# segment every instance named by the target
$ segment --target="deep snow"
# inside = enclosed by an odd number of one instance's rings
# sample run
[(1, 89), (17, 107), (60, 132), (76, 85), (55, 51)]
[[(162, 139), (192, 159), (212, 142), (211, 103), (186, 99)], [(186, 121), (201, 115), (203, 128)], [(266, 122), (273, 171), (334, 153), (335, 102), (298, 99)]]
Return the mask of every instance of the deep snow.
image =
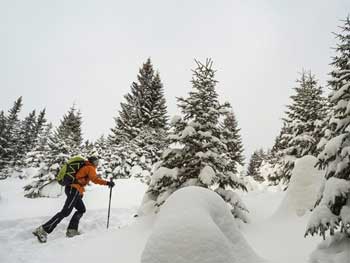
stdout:
[[(23, 187), (27, 182), (17, 179), (8, 179), (0, 182), (0, 262), (9, 263), (68, 262), (82, 262), (86, 263), (107, 262), (140, 263), (141, 255), (147, 241), (150, 237), (154, 228), (158, 216), (133, 217), (139, 206), (147, 186), (134, 179), (118, 180), (113, 192), (111, 220), (110, 229), (106, 230), (106, 223), (109, 191), (107, 187), (94, 185), (87, 188), (84, 198), (87, 208), (87, 212), (81, 220), (81, 227), (82, 235), (71, 239), (65, 238), (65, 229), (68, 223), (67, 219), (63, 220), (56, 230), (50, 235), (46, 244), (40, 244), (31, 233), (33, 229), (57, 212), (63, 204), (64, 196), (53, 198), (28, 199), (23, 197)], [(256, 190), (245, 193), (239, 193), (250, 212), (250, 224), (238, 224), (239, 228), (246, 240), (248, 245), (262, 258), (271, 263), (307, 263), (311, 254), (322, 240), (318, 237), (303, 238), (309, 216), (307, 211), (304, 216), (299, 217), (295, 214), (284, 217), (272, 217), (286, 196), (287, 192), (279, 191), (277, 187), (270, 188), (259, 185)], [(321, 254), (327, 250), (322, 246), (314, 253), (318, 258), (327, 259)], [(349, 247), (348, 242), (342, 242), (343, 247)], [(331, 261), (313, 261), (315, 262), (330, 263)], [(347, 255), (343, 253), (343, 257)]]
[(176, 190), (167, 200), (161, 209), (154, 224), (152, 233), (147, 242), (141, 258), (141, 263), (213, 263), (230, 263), (234, 262), (249, 263), (256, 263), (264, 261), (256, 255), (239, 230), (226, 203), (219, 195), (212, 191), (201, 187), (191, 186)]
[(59, 262), (109, 262), (114, 258), (123, 258), (125, 263), (138, 262), (145, 242), (146, 237), (153, 219), (144, 217), (141, 221), (134, 217), (145, 190), (145, 185), (135, 179), (123, 180), (118, 180), (113, 190), (111, 209), (110, 227), (106, 230), (109, 190), (106, 186), (93, 185), (87, 188), (83, 199), (87, 208), (87, 212), (81, 220), (80, 228), (82, 235), (71, 239), (65, 238), (65, 232), (69, 219), (64, 219), (54, 232), (48, 236), (48, 242), (41, 245), (31, 233), (33, 229), (43, 223), (61, 209), (65, 199), (63, 195), (58, 198), (49, 198), (29, 199), (23, 197), (23, 187), (27, 182), (17, 179), (8, 179), (0, 182), (0, 262), (5, 263), (17, 263), (21, 262), (30, 263), (48, 262), (52, 263)]

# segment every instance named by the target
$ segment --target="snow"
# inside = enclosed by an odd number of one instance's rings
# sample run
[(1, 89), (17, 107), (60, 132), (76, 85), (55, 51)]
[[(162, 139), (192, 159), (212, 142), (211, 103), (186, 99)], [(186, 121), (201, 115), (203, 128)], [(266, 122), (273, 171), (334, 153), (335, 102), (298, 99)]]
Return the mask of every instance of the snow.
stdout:
[(184, 130), (182, 132), (180, 139), (183, 139), (187, 137), (192, 136), (195, 132), (196, 134), (196, 130), (191, 126), (186, 126)]
[(208, 185), (208, 186), (212, 184), (216, 174), (212, 167), (207, 165), (200, 171), (199, 178), (203, 184)]
[(348, 225), (349, 225), (349, 229), (350, 227), (350, 205), (346, 205), (348, 206), (343, 206), (341, 212), (340, 211), (340, 216), (342, 219), (342, 221), (345, 226)]
[(228, 263), (232, 262), (251, 263), (263, 262), (254, 252), (238, 229), (232, 216), (226, 204), (216, 193), (204, 188), (191, 186), (183, 188), (177, 191), (169, 197), (160, 211), (152, 232), (147, 242), (141, 258), (141, 263), (168, 263), (172, 262), (181, 263)]
[(319, 245), (315, 251), (311, 254), (310, 259), (310, 263), (349, 263), (350, 259), (350, 238), (344, 234), (336, 233), (334, 236), (330, 237)]
[[(0, 263), (36, 263), (40, 262), (61, 263), (85, 262), (84, 263), (108, 262), (139, 263), (146, 244), (157, 227), (160, 213), (150, 216), (143, 216), (138, 209), (141, 203), (145, 204), (142, 209), (153, 208), (152, 197), (144, 195), (147, 186), (136, 179), (122, 179), (116, 180), (116, 185), (113, 189), (110, 228), (106, 231), (106, 225), (109, 191), (104, 186), (94, 185), (87, 187), (84, 199), (87, 208), (87, 212), (81, 220), (81, 227), (82, 235), (71, 239), (65, 238), (65, 229), (68, 223), (67, 219), (63, 220), (54, 232), (49, 236), (48, 243), (40, 245), (31, 233), (33, 229), (48, 219), (61, 208), (65, 197), (30, 199), (23, 197), (23, 187), (29, 181), (10, 178), (0, 182)], [(327, 248), (325, 241), (317, 248), (317, 244), (323, 240), (319, 237), (307, 238), (303, 237), (310, 214), (306, 213), (300, 217), (292, 213), (284, 217), (278, 217), (272, 216), (288, 193), (281, 191), (280, 186), (270, 187), (254, 183), (254, 190), (247, 193), (237, 192), (248, 208), (251, 224), (242, 224), (238, 220), (235, 226), (230, 223), (224, 225), (225, 217), (217, 216), (222, 214), (222, 201), (207, 195), (201, 204), (208, 209), (195, 207), (196, 211), (204, 213), (207, 218), (211, 216), (221, 222), (208, 221), (218, 230), (216, 237), (225, 239), (226, 245), (231, 243), (227, 236), (233, 235), (240, 240), (246, 240), (244, 247), (254, 251), (268, 263), (310, 263), (309, 259), (311, 252), (312, 263), (350, 263), (346, 261), (336, 261), (338, 257), (348, 259), (349, 239), (337, 239)], [(175, 216), (180, 213), (186, 216), (185, 211), (181, 209), (175, 213), (165, 212), (164, 216), (182, 220)], [(187, 202), (200, 202), (199, 195), (183, 197)], [(220, 214), (207, 214), (212, 209)], [(204, 233), (198, 233), (204, 237), (209, 238)], [(184, 205), (175, 200), (176, 205)], [(211, 205), (219, 202), (219, 207)], [(194, 236), (199, 231), (192, 231)], [(183, 226), (187, 233), (191, 232)], [(136, 212), (140, 216), (135, 218)], [(193, 210), (187, 213), (194, 214)]]
[(56, 181), (52, 181), (52, 182), (44, 186), (40, 191), (40, 196), (45, 197), (58, 197), (63, 193), (62, 188)]
[(334, 215), (326, 205), (322, 204), (320, 204), (320, 205), (316, 207), (312, 214), (306, 227), (311, 235), (317, 230), (318, 226), (322, 225), (322, 227), (326, 230), (330, 229), (332, 232), (337, 228), (339, 219), (338, 216)]
[(177, 123), (182, 120), (182, 117), (178, 115), (174, 115), (171, 120), (170, 123), (171, 125), (175, 125)]
[(169, 169), (169, 168), (164, 167), (160, 167), (156, 170), (155, 171), (153, 175), (152, 174), (151, 184), (155, 184), (164, 177), (167, 177), (176, 179), (177, 177), (178, 172), (178, 168)]
[(242, 224), (241, 227), (243, 233), (249, 243), (260, 256), (264, 258), (270, 263), (309, 263), (309, 258), (310, 254), (321, 240), (320, 238), (303, 238), (306, 224), (308, 219), (308, 215), (299, 217), (294, 214), (289, 214), (289, 216), (279, 217), (273, 216), (276, 210), (285, 196), (287, 192), (279, 191), (274, 191), (258, 190), (246, 194), (241, 197), (249, 210), (250, 224)]
[(332, 177), (331, 177), (326, 182), (324, 191), (322, 201), (323, 204), (327, 204), (334, 203), (335, 200), (334, 200), (336, 196), (346, 196), (349, 192), (350, 194), (350, 181), (343, 179)]
[(343, 85), (340, 89), (333, 94), (330, 99), (331, 102), (335, 102), (337, 100), (342, 96), (344, 96), (347, 92), (348, 94), (348, 91), (350, 87), (350, 83), (346, 83), (348, 84)]
[(307, 155), (295, 161), (295, 166), (293, 170), (288, 189), (285, 197), (275, 214), (277, 216), (289, 216), (289, 214), (295, 214), (299, 216), (303, 216), (307, 211), (312, 209), (316, 202), (319, 192), (320, 187), (324, 179), (324, 171), (319, 170), (313, 166), (317, 163), (317, 159), (313, 156)]
[(335, 137), (330, 140), (326, 145), (323, 151), (319, 154), (320, 159), (327, 159), (330, 157), (335, 155), (340, 148), (343, 141), (346, 136), (346, 134), (342, 134), (340, 135)]
[[(83, 199), (87, 208), (87, 212), (81, 220), (80, 230), (84, 233), (80, 236), (70, 240), (65, 237), (65, 231), (69, 221), (64, 219), (54, 232), (48, 238), (48, 243), (40, 245), (31, 233), (33, 229), (47, 220), (61, 209), (65, 199), (63, 195), (58, 198), (47, 198), (31, 199), (23, 197), (23, 186), (29, 182), (11, 178), (0, 182), (0, 190), (2, 198), (0, 202), (0, 262), (10, 263), (65, 262), (103, 262), (116, 256), (115, 249), (115, 243), (118, 248), (118, 256), (123, 256), (129, 258), (127, 262), (136, 262), (140, 256), (136, 254), (135, 249), (139, 243), (140, 247), (140, 254), (145, 241), (139, 233), (143, 231), (147, 232), (152, 221), (149, 217), (142, 220), (134, 219), (133, 217), (141, 200), (147, 186), (134, 179), (125, 180), (121, 179), (116, 181), (116, 185), (113, 189), (111, 208), (110, 227), (107, 232), (106, 227), (109, 192), (106, 186), (93, 185), (87, 188)], [(133, 223), (128, 229), (122, 227)], [(74, 248), (74, 254), (70, 253)], [(136, 259), (132, 261), (133, 255)]]

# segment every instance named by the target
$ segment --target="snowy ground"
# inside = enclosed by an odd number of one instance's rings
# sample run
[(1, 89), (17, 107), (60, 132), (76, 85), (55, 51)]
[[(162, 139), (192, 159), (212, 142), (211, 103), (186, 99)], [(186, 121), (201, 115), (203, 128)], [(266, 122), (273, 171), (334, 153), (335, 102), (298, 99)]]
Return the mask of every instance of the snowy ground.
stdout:
[(304, 238), (305, 228), (308, 220), (308, 216), (301, 217), (293, 216), (285, 217), (276, 215), (276, 211), (287, 192), (267, 192), (252, 192), (243, 196), (243, 200), (251, 211), (251, 223), (247, 225), (242, 225), (242, 230), (246, 238), (250, 244), (260, 256), (264, 258), (271, 263), (304, 263), (308, 262), (309, 256), (316, 246), (321, 241), (319, 237), (311, 238)]
[[(65, 238), (65, 228), (69, 220), (64, 220), (49, 237), (47, 244), (41, 244), (32, 236), (31, 231), (57, 212), (61, 207), (64, 201), (64, 196), (55, 199), (51, 198), (30, 199), (24, 198), (22, 188), (26, 182), (16, 179), (8, 179), (0, 182), (0, 262), (7, 263), (69, 262), (82, 262), (86, 263), (107, 262), (139, 263), (142, 252), (146, 243), (152, 232), (154, 217), (133, 218), (144, 194), (145, 186), (135, 179), (118, 180), (113, 192), (112, 208), (110, 225), (110, 229), (106, 230), (107, 209), (109, 192), (107, 187), (95, 186), (89, 187), (84, 197), (87, 208), (87, 212), (81, 220), (81, 229), (83, 235), (70, 239)], [(240, 225), (240, 228), (248, 243), (259, 256), (271, 263), (307, 263), (310, 255), (320, 241), (318, 237), (308, 239), (303, 237), (309, 213), (301, 217), (293, 216), (283, 217), (275, 213), (287, 193), (279, 191), (274, 192), (265, 189), (241, 195), (250, 212), (251, 224)]]

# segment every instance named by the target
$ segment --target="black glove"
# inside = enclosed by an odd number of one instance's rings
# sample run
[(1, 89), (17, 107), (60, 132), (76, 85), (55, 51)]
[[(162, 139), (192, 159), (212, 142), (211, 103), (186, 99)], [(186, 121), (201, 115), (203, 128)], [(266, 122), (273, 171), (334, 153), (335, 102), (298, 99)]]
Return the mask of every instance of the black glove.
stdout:
[(108, 187), (113, 188), (115, 185), (116, 184), (112, 181), (107, 181), (107, 183)]

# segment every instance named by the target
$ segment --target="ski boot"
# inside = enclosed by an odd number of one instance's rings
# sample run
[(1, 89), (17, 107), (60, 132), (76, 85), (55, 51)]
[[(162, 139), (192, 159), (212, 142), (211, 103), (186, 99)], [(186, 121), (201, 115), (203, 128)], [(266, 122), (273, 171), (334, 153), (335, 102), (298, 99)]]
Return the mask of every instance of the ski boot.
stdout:
[(70, 238), (76, 236), (76, 235), (80, 235), (81, 234), (78, 230), (74, 229), (67, 229), (66, 236)]
[(41, 226), (37, 228), (32, 232), (36, 237), (37, 237), (39, 242), (42, 243), (46, 243), (47, 239), (47, 235), (48, 235), (46, 231), (44, 230), (42, 226)]

